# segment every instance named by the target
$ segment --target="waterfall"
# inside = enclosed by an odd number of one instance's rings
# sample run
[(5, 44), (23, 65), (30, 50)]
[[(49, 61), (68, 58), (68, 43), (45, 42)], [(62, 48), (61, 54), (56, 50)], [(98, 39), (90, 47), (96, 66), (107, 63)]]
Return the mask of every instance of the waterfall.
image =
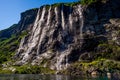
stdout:
[[(37, 43), (39, 40), (39, 36), (38, 36), (40, 33), (41, 26), (40, 28), (39, 25), (40, 27), (44, 19), (45, 11), (45, 6), (42, 11), (42, 14), (40, 20), (38, 20), (39, 16), (39, 10), (38, 12), (36, 20), (33, 27), (33, 33), (32, 31), (33, 35), (32, 34), (31, 39), (29, 43), (28, 44), (28, 48), (26, 52), (24, 54), (23, 61), (22, 59), (23, 63), (27, 60), (29, 56), (28, 57), (29, 53), (31, 53), (33, 48), (39, 43)], [(35, 30), (35, 28), (36, 28), (36, 29)]]
[(21, 43), (20, 43), (18, 51), (16, 55), (18, 56), (19, 54), (19, 52), (20, 54), (22, 49), (23, 51), (24, 47), (25, 37), (21, 39)]
[(62, 25), (64, 31), (65, 29), (65, 24), (64, 13), (64, 5), (62, 5), (61, 13), (62, 19)]
[(73, 27), (72, 23), (73, 25), (72, 16), (72, 8), (70, 6), (70, 10), (69, 21), (71, 31), (72, 29), (72, 25)]
[[(39, 11), (40, 9), (38, 10), (37, 17), (36, 17), (36, 20), (35, 19), (34, 25), (32, 30), (32, 34), (31, 33), (30, 40), (29, 40), (28, 45), (24, 45), (25, 37), (22, 39), (18, 51), (16, 55), (20, 55), (21, 54), (23, 57), (22, 61), (24, 63), (28, 57), (28, 54), (30, 52), (30, 48), (32, 48), (32, 46), (34, 46), (34, 45), (31, 46), (31, 44), (30, 44), (33, 39), (33, 35), (34, 35), (35, 29), (36, 29), (37, 23), (38, 22), (38, 18), (39, 18)], [(26, 52), (24, 52), (21, 54), (21, 50), (26, 50)], [(23, 46), (25, 46), (25, 48)], [(35, 39), (34, 39), (35, 40)], [(26, 49), (27, 49), (27, 50)]]
[(51, 12), (50, 12), (52, 8), (51, 9), (51, 5), (48, 12), (47, 24), (48, 27), (50, 23), (50, 18)]
[[(57, 60), (56, 65), (56, 69), (59, 70), (67, 69), (69, 65), (68, 59), (70, 58), (68, 56), (70, 51), (68, 50), (70, 49), (60, 52), (62, 53), (57, 53)], [(84, 24), (83, 20), (82, 7), (79, 5), (77, 9), (77, 13), (73, 15), (80, 15), (76, 17), (78, 21), (79, 19), (80, 21), (80, 26), (79, 24), (80, 30), (80, 38), (82, 42), (83, 36), (82, 31), (83, 33), (82, 29), (83, 31), (83, 24), (84, 26), (83, 22)], [(73, 23), (72, 17), (73, 17), (71, 13), (72, 9), (71, 11), (71, 7), (70, 9), (69, 22), (70, 26), (69, 26), (72, 31), (71, 27), (72, 28), (73, 26), (74, 28)], [(64, 17), (64, 13), (62, 11), (61, 13), (62, 17), (61, 15), (62, 19), (62, 24), (63, 30), (65, 28), (65, 22), (63, 21), (65, 21)], [(65, 36), (65, 33), (63, 33), (63, 36)], [(63, 10), (63, 5), (62, 8)], [(67, 32), (66, 30), (65, 32)], [(63, 31), (63, 32), (64, 32), (65, 31)], [(77, 40), (77, 39), (76, 38), (76, 40)]]
[(21, 39), (21, 43), (20, 44), (19, 49), (25, 49), (23, 47), (25, 39), (25, 37)]
[(45, 6), (43, 9), (41, 18), (39, 22), (40, 23), (39, 26), (39, 30), (38, 28), (39, 32), (39, 39), (38, 43), (37, 56), (39, 54), (40, 50), (40, 46), (45, 34), (44, 31), (45, 29), (44, 28), (46, 27), (42, 26), (41, 26), (44, 21), (45, 13), (46, 11)]
[[(83, 27), (84, 23), (82, 11), (82, 7), (79, 5), (75, 6), (71, 8), (65, 7), (65, 9), (63, 4), (60, 11), (60, 7), (54, 7), (50, 6), (48, 10), (47, 10), (45, 6), (44, 7), (39, 9), (32, 29), (28, 37), (21, 40), (20, 46), (18, 50), (18, 54), (19, 54), (22, 56), (21, 60), (23, 63), (28, 61), (29, 59), (33, 58), (37, 61), (35, 62), (39, 62), (49, 57), (46, 57), (46, 58), (41, 55), (50, 55), (54, 54), (54, 56), (51, 60), (50, 58), (51, 61), (53, 60), (53, 64), (52, 62), (50, 63), (50, 67), (53, 66), (54, 66), (53, 69), (61, 70), (66, 69), (69, 67), (69, 63), (70, 59), (69, 60), (69, 55), (71, 55), (71, 51), (74, 49), (73, 46), (78, 46), (78, 42), (80, 38), (81, 39), (80, 42), (82, 41), (83, 37)], [(51, 51), (52, 54), (46, 52), (50, 50), (48, 49), (55, 49), (55, 51)], [(64, 10), (68, 10), (69, 11), (69, 15), (68, 16), (68, 11), (66, 14)], [(43, 51), (42, 48), (44, 48), (44, 53), (40, 51)], [(24, 44), (25, 42), (23, 41), (27, 40), (26, 42), (28, 43)], [(35, 54), (35, 56), (32, 56), (32, 54)], [(36, 59), (37, 56), (40, 59)], [(20, 50), (23, 50), (23, 53), (22, 51)], [(19, 52), (21, 51), (21, 54)], [(62, 30), (61, 28), (62, 25)], [(31, 62), (33, 61), (32, 59)], [(41, 54), (39, 53), (43, 53)], [(40, 62), (39, 64), (41, 64)], [(53, 20), (54, 19), (56, 20)], [(78, 29), (80, 30), (77, 30)], [(56, 65), (53, 65), (54, 64)]]
[(65, 58), (65, 67), (68, 68), (68, 57), (66, 53)]
[(57, 51), (57, 57), (55, 66), (56, 68), (56, 70), (60, 70), (60, 68), (59, 57), (58, 58), (59, 54)]
[(55, 10), (56, 20), (58, 23), (58, 14), (57, 7), (55, 7)]
[(57, 53), (58, 58), (57, 56), (56, 69), (58, 70), (62, 70), (67, 69), (69, 64), (68, 63), (68, 56), (69, 52), (68, 54), (69, 51), (67, 50), (62, 52), (60, 53), (61, 54)]
[(83, 13), (82, 8), (80, 4), (78, 7), (78, 10), (81, 22), (80, 29), (80, 38), (82, 41), (83, 37), (83, 33), (82, 35), (83, 31), (83, 27), (84, 23), (83, 16), (82, 11)]
[(57, 70), (62, 70), (63, 68), (62, 67), (62, 63), (64, 60), (65, 54), (63, 53), (64, 54), (60, 54), (58, 58), (57, 56), (57, 68), (56, 66)]
[(33, 27), (32, 32), (31, 41), (33, 38), (33, 36), (38, 24), (39, 17), (40, 11), (40, 10), (39, 8), (36, 19), (34, 23), (34, 27)]
[(28, 48), (30, 46), (34, 46), (37, 45), (33, 43), (38, 40), (38, 37), (35, 37), (39, 34), (38, 27), (39, 22), (38, 24), (39, 20), (40, 14), (39, 16), (40, 12), (40, 10), (39, 8), (36, 19), (34, 23), (34, 26), (33, 26), (31, 38), (30, 37), (29, 43), (32, 43), (32, 45), (29, 44)]

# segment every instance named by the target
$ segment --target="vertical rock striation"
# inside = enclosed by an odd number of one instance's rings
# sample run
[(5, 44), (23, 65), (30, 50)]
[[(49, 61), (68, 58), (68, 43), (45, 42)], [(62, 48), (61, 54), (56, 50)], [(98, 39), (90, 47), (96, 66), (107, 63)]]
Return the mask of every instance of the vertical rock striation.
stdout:
[[(30, 62), (34, 65), (35, 64), (40, 64), (44, 62), (42, 61), (46, 59), (51, 62), (49, 62), (51, 68), (55, 69), (60, 70), (67, 67), (72, 60), (69, 59), (69, 55), (72, 53), (76, 46), (77, 49), (81, 47), (82, 43), (81, 42), (83, 38), (82, 37), (82, 31), (84, 24), (82, 5), (77, 5), (73, 7), (69, 7), (62, 4), (61, 6), (55, 7), (50, 6), (48, 9), (46, 6), (41, 7), (38, 11), (37, 16), (31, 31), (30, 32), (28, 36), (24, 37), (21, 41), (21, 43), (17, 53), (16, 52), (16, 57), (18, 57), (20, 61), (17, 63), (22, 64), (24, 64)], [(80, 52), (76, 53), (77, 54)], [(47, 63), (46, 66), (48, 65)]]
[[(43, 6), (40, 8), (39, 9), (37, 14), (36, 19), (33, 25), (29, 31), (29, 34), (22, 39), (18, 50), (15, 56), (16, 59), (17, 57), (16, 65), (20, 65), (30, 63), (33, 65), (41, 65), (45, 67), (49, 67), (52, 69), (60, 70), (65, 69), (73, 62), (79, 60), (89, 58), (87, 59), (93, 58), (93, 55), (90, 55), (89, 52), (94, 51), (95, 51), (98, 45), (101, 41), (105, 42), (109, 36), (106, 35), (108, 34), (105, 28), (104, 24), (109, 23), (109, 19), (112, 18), (118, 17), (120, 16), (114, 13), (119, 12), (118, 8), (120, 8), (119, 6), (115, 6), (112, 2), (111, 4), (111, 0), (106, 3), (97, 3), (93, 5), (88, 6), (87, 8), (78, 4), (72, 7), (68, 6), (66, 6), (63, 4), (60, 5), (55, 7), (56, 6)], [(119, 1), (117, 0), (113, 2), (116, 3), (114, 2)]]

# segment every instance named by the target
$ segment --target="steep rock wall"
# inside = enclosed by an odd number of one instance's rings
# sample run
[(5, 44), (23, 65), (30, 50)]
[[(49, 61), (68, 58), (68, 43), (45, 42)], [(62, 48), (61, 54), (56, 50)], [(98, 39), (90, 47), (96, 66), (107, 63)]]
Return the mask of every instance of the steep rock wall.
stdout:
[(59, 6), (56, 7), (52, 6), (42, 6), (38, 11), (35, 22), (34, 22), (33, 26), (29, 32), (29, 35), (28, 35), (22, 39), (18, 51), (15, 56), (15, 57), (18, 61), (17, 60), (16, 65), (20, 65), (30, 63), (33, 65), (41, 65), (45, 67), (49, 67), (52, 69), (60, 70), (65, 69), (70, 66), (68, 65), (72, 63), (72, 62), (88, 58), (89, 59), (94, 59), (93, 55), (88, 53), (95, 51), (96, 51), (97, 47), (100, 42), (108, 42), (108, 38), (112, 39), (108, 34), (105, 25), (106, 24), (110, 23), (109, 19), (118, 17), (119, 19), (120, 15), (115, 13), (120, 11), (119, 10), (120, 6), (118, 5), (117, 6), (114, 4), (118, 4), (119, 1), (117, 0), (113, 1), (111, 0), (106, 3), (102, 3), (102, 2), (91, 5), (87, 7), (79, 5), (79, 4), (72, 7), (68, 6), (66, 6), (63, 4)]

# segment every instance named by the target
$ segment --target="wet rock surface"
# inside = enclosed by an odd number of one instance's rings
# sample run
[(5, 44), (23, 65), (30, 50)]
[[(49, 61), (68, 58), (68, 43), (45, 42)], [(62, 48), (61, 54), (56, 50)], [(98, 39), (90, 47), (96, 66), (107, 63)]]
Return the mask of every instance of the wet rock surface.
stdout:
[[(98, 46), (101, 42), (105, 42), (109, 43), (109, 41), (113, 40), (118, 45), (120, 45), (119, 35), (120, 21), (120, 14), (119, 16), (120, 10), (119, 12), (120, 6), (118, 5), (119, 1), (117, 0), (109, 0), (108, 2), (104, 3), (98, 3), (91, 5), (87, 7), (80, 5), (76, 5), (72, 7), (61, 4), (62, 5), (56, 7), (50, 6), (49, 7), (43, 6), (39, 9), (34, 24), (30, 24), (32, 25), (29, 30), (29, 34), (21, 40), (21, 43), (15, 57), (15, 59), (19, 60), (15, 63), (20, 64), (25, 64), (30, 62), (33, 65), (39, 65), (48, 66), (52, 69), (60, 70), (65, 69), (72, 63), (79, 60), (94, 60), (94, 56), (97, 54), (93, 54), (90, 52), (94, 52), (99, 51), (100, 48)], [(25, 25), (26, 25), (32, 22), (32, 21), (28, 19), (25, 23)], [(23, 17), (21, 21), (19, 22), (21, 22), (25, 21)], [(22, 30), (26, 27), (22, 26)]]

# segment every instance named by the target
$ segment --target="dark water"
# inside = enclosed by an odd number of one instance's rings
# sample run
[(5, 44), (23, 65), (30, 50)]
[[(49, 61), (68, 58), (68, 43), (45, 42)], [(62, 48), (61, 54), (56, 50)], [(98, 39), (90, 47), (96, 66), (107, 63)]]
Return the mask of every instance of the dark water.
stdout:
[(104, 76), (102, 77), (103, 76), (99, 77), (101, 76), (97, 77), (99, 76), (88, 77), (74, 76), (60, 75), (40, 75), (36, 74), (38, 75), (30, 74), (16, 74), (8, 75), (0, 74), (0, 80), (120, 80), (116, 78), (117, 79), (113, 78), (115, 79), (111, 78), (109, 78)]

